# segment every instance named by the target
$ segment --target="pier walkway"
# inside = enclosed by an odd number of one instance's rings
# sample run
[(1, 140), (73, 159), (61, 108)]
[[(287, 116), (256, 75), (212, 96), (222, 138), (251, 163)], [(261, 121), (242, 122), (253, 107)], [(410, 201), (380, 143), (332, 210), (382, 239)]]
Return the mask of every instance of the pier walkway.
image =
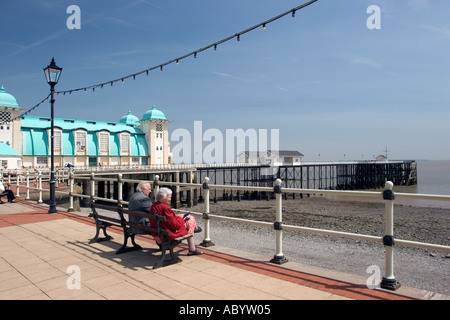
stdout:
[[(160, 255), (154, 242), (148, 236), (142, 236), (137, 239), (144, 249), (119, 255), (114, 254), (122, 243), (122, 236), (119, 229), (108, 232), (115, 239), (99, 243), (89, 244), (96, 231), (93, 220), (78, 212), (69, 213), (60, 209), (57, 214), (47, 215), (48, 206), (19, 200), (15, 204), (0, 204), (0, 300), (36, 299), (55, 300), (67, 299), (100, 300), (135, 300), (139, 299), (160, 300), (200, 300), (207, 304), (204, 300), (263, 300), (269, 305), (271, 300), (368, 300), (448, 299), (449, 297), (414, 288), (402, 287), (395, 291), (366, 288), (366, 278), (288, 262), (280, 266), (267, 262), (271, 259), (218, 246), (200, 249), (205, 253), (201, 256), (186, 256), (186, 245), (179, 246), (181, 263), (155, 269), (151, 268)], [(80, 279), (79, 284), (72, 279)]]

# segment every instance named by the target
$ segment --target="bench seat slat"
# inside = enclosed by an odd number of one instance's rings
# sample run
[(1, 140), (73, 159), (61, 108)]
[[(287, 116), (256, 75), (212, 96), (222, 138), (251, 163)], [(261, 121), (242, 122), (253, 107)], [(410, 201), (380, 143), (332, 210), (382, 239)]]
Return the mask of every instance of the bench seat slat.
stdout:
[(97, 215), (97, 218), (102, 221), (114, 222), (116, 224), (120, 226), (121, 225), (121, 221), (120, 219), (116, 219), (108, 216)]
[[(162, 242), (159, 245), (162, 252), (160, 261), (155, 264), (154, 268), (164, 265), (168, 261), (163, 260), (166, 254), (166, 250), (170, 250), (170, 255), (175, 263), (181, 260), (174, 254), (173, 249), (184, 240), (192, 237), (193, 235), (189, 234), (169, 240), (166, 238), (172, 234), (161, 226), (161, 222), (166, 222), (167, 218), (156, 213), (152, 214), (128, 210), (121, 207), (114, 207), (91, 202), (91, 207), (94, 213), (89, 217), (93, 217), (96, 221), (97, 228), (96, 235), (91, 241), (98, 239), (98, 233), (101, 228), (107, 237), (101, 241), (112, 239), (112, 237), (106, 235), (106, 227), (109, 225), (101, 222), (112, 222), (122, 227), (124, 235), (124, 243), (120, 249), (115, 253), (123, 253), (132, 250), (138, 250), (142, 247), (134, 242), (135, 234), (127, 230), (131, 227), (146, 231), (151, 234), (154, 233), (158, 233)], [(142, 218), (147, 218), (150, 220), (156, 221), (158, 227), (154, 228), (149, 226), (145, 226), (137, 223), (131, 222), (124, 218), (124, 214), (131, 216)], [(102, 209), (110, 212), (114, 212), (121, 219), (114, 218), (110, 216), (99, 215), (96, 209)], [(127, 247), (127, 238), (131, 238), (134, 247)]]

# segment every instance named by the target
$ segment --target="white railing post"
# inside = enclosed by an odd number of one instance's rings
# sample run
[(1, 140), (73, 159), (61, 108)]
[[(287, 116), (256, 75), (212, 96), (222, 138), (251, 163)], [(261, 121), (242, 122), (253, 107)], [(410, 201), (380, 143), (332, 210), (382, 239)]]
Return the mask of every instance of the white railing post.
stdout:
[(289, 261), (283, 256), (282, 250), (282, 193), (281, 188), (282, 180), (278, 178), (275, 181), (274, 191), (276, 198), (276, 220), (274, 224), (274, 228), (276, 231), (276, 253), (273, 259), (270, 260), (270, 262), (278, 264), (282, 264)]
[(16, 194), (15, 196), (20, 198), (20, 184), (19, 186), (20, 180), (20, 173), (18, 169), (16, 172)]
[(394, 244), (393, 221), (393, 207), (394, 197), (393, 184), (391, 181), (387, 181), (385, 185), (385, 189), (383, 192), (383, 198), (385, 201), (385, 235), (383, 238), (383, 243), (385, 247), (386, 259), (386, 265), (385, 276), (382, 280), (380, 286), (385, 289), (394, 290), (398, 289), (400, 287), (400, 283), (397, 282), (394, 275), (394, 263), (393, 248)]
[(27, 169), (26, 174), (26, 196), (25, 200), (30, 200), (30, 189), (29, 176), (29, 172)]
[(156, 203), (156, 195), (159, 190), (159, 177), (160, 179), (159, 175), (155, 175), (154, 182), (153, 181), (153, 186), (154, 190), (153, 191), (154, 195), (153, 198)]
[(209, 214), (210, 210), (209, 206), (210, 194), (210, 190), (208, 185), (209, 179), (209, 177), (205, 177), (204, 182), (202, 186), (204, 191), (204, 211), (203, 215), (205, 231), (204, 232), (204, 239), (202, 243), (200, 245), (205, 247), (214, 246), (215, 244), (211, 242), (210, 235), (210, 218)]
[(90, 194), (91, 192), (90, 197), (90, 201), (93, 202), (94, 202), (95, 192), (95, 179), (94, 181), (95, 173), (93, 172), (91, 172), (90, 181), (91, 181), (90, 188), (91, 186)]
[(122, 205), (123, 197), (123, 188), (122, 175), (120, 172), (118, 175), (118, 198), (117, 202), (118, 206)]
[(74, 210), (74, 206), (73, 208), (74, 202), (73, 198), (74, 186), (74, 180), (73, 171), (69, 169), (69, 178), (68, 180), (70, 184), (69, 202), (69, 205), (68, 212), (73, 212)]
[(38, 203), (43, 203), (42, 196), (42, 172), (40, 171), (38, 171), (38, 182), (39, 192), (39, 196)]

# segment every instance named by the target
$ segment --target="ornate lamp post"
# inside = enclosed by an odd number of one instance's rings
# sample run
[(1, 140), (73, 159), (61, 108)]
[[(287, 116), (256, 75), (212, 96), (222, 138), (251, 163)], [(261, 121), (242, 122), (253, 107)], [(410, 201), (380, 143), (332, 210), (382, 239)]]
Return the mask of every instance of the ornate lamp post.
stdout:
[(52, 214), (57, 213), (55, 199), (55, 184), (54, 157), (54, 101), (55, 103), (54, 94), (54, 87), (58, 82), (62, 69), (55, 64), (54, 57), (51, 62), (44, 70), (45, 75), (47, 81), (50, 86), (51, 98), (50, 102), (51, 106), (51, 165), (50, 188), (50, 205), (49, 209), (48, 214)]

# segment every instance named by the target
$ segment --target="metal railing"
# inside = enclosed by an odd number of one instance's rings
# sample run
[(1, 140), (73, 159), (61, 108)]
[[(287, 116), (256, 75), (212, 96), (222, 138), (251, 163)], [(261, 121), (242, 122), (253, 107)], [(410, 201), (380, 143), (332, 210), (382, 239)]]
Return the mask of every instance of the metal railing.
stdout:
[[(450, 246), (440, 245), (400, 239), (396, 239), (393, 232), (394, 199), (413, 199), (443, 201), (450, 202), (450, 196), (444, 195), (436, 195), (401, 193), (393, 193), (393, 182), (387, 181), (383, 192), (365, 191), (347, 191), (311, 189), (282, 188), (282, 179), (276, 179), (273, 187), (232, 186), (228, 185), (209, 185), (209, 178), (205, 177), (203, 184), (159, 181), (159, 176), (157, 174), (154, 181), (150, 181), (155, 195), (160, 185), (176, 187), (199, 188), (203, 189), (204, 207), (204, 212), (189, 212), (192, 214), (201, 216), (204, 220), (204, 239), (201, 245), (206, 246), (214, 245), (210, 237), (210, 219), (218, 219), (272, 228), (276, 231), (275, 254), (271, 262), (281, 264), (287, 261), (283, 253), (283, 230), (290, 230), (315, 234), (381, 243), (385, 248), (385, 275), (381, 282), (381, 287), (386, 289), (394, 290), (400, 286), (394, 275), (394, 246), (400, 246), (436, 250), (450, 253)], [(322, 194), (383, 199), (385, 203), (385, 236), (377, 236), (322, 229), (283, 224), (282, 213), (282, 193)], [(253, 191), (275, 193), (275, 216), (274, 223), (216, 215), (210, 213), (210, 189), (224, 189), (240, 191)], [(70, 192), (55, 191), (69, 196), (69, 211), (73, 211), (73, 201), (74, 197), (110, 202), (119, 205), (128, 205), (122, 198), (124, 183), (139, 183), (140, 180), (122, 179), (122, 173), (117, 173), (117, 178), (105, 178), (93, 172), (88, 176), (84, 175), (75, 175), (71, 170), (59, 178), (67, 179), (70, 187)], [(38, 203), (42, 203), (42, 192), (48, 191), (42, 187), (42, 181), (46, 178), (41, 172), (33, 173), (26, 172), (25, 177), (18, 174), (15, 178), (15, 184), (11, 183), (17, 187), (17, 196), (20, 196), (20, 188), (26, 188), (27, 194), (26, 199), (30, 199), (29, 194), (30, 190), (39, 190), (39, 198)], [(118, 192), (118, 199), (112, 199), (96, 196), (95, 186), (97, 181), (110, 182), (117, 182)], [(90, 184), (90, 194), (75, 194), (73, 186), (76, 180), (88, 180)], [(30, 181), (34, 177), (37, 187), (30, 187)], [(174, 211), (184, 212), (186, 211), (174, 209)], [(25, 185), (20, 183), (25, 181)]]

